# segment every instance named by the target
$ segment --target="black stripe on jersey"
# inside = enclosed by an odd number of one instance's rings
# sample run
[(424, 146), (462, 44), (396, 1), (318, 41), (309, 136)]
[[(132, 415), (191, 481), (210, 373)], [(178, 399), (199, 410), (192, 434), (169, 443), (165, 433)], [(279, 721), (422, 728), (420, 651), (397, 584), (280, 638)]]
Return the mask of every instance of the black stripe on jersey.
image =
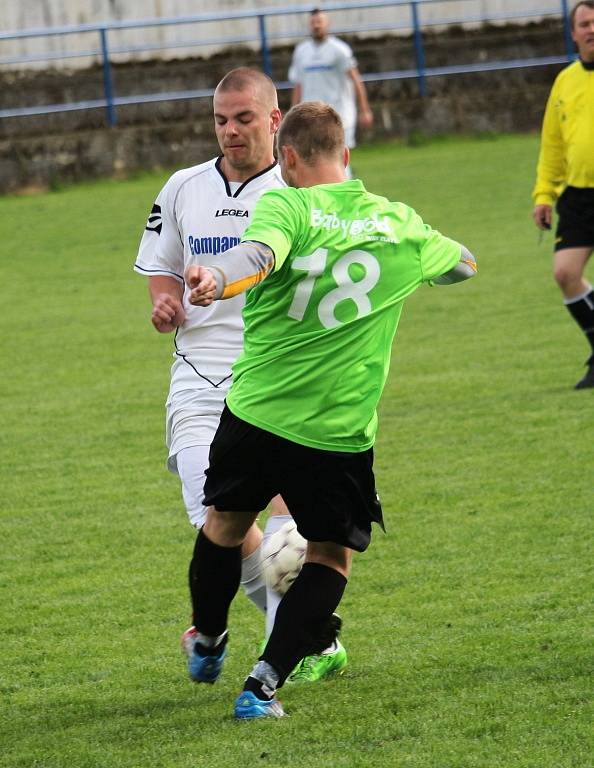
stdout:
[(175, 351), (175, 355), (181, 358), (186, 364), (190, 366), (197, 375), (199, 377), (208, 383), (215, 388), (217, 388), (223, 384), (232, 377), (232, 373), (222, 379), (217, 383), (200, 373), (200, 371), (188, 360), (186, 355), (180, 352), (177, 346), (177, 337), (178, 329), (176, 329), (174, 339)]
[(155, 203), (152, 208), (150, 215), (149, 215), (145, 229), (149, 231), (154, 231), (160, 235), (162, 228), (162, 223), (161, 206)]
[(183, 283), (184, 281), (183, 276), (177, 274), (177, 273), (162, 269), (148, 269), (137, 263), (134, 264), (135, 269), (147, 274), (153, 274), (166, 276), (170, 275), (178, 279)]
[(224, 181), (226, 190), (228, 196), (236, 199), (249, 183), (268, 172), (278, 164), (276, 160), (270, 165), (254, 175), (241, 184), (234, 194), (232, 194), (229, 183), (224, 173), (221, 168), (221, 163), (224, 157), (222, 154), (217, 159), (215, 166)]

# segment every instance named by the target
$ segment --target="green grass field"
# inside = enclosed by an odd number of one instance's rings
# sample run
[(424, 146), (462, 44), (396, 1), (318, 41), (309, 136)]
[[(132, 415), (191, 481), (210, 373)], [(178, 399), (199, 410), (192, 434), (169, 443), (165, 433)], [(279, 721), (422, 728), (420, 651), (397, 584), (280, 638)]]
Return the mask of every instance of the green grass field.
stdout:
[(214, 768), (221, 766), (420, 768), (586, 768), (593, 765), (593, 660), (592, 393), (572, 391), (589, 351), (563, 307), (550, 273), (552, 235), (539, 245), (530, 214), (537, 139), (513, 136), (480, 140), (445, 140), (414, 148), (391, 144), (362, 147), (353, 162), (369, 189), (412, 204), (428, 222), (467, 245), (477, 256), (481, 274), (467, 285), (419, 290), (405, 307), (381, 412), (375, 467), (389, 533), (376, 533), (369, 552), (357, 557), (341, 610), (350, 665), (343, 677), (308, 687), (285, 687), (281, 697), (290, 717), (273, 722), (235, 723), (231, 704), (256, 654), (264, 623), (242, 594), (236, 598), (231, 617), (231, 651), (222, 679), (213, 687), (190, 684), (177, 640), (190, 618), (185, 574), (193, 542), (176, 480), (164, 470), (163, 409), (172, 341), (151, 330), (146, 285), (131, 269), (148, 210), (168, 173), (82, 185), (42, 195), (0, 198), (3, 296), (1, 405), (2, 484), (0, 616), (0, 766), (7, 768)]

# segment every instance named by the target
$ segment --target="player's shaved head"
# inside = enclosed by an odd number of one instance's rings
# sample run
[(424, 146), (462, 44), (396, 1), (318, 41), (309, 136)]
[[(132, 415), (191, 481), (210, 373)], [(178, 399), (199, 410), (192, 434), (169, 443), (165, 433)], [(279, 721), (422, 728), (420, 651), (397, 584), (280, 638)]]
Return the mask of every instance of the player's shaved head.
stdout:
[(304, 102), (295, 106), (287, 113), (282, 122), (278, 134), (278, 146), (292, 146), (305, 163), (311, 165), (321, 156), (341, 159), (345, 144), (343, 124), (339, 115), (334, 109), (325, 103), (317, 102)]
[(265, 74), (258, 70), (246, 67), (240, 67), (232, 70), (224, 76), (215, 89), (215, 99), (218, 94), (233, 92), (243, 92), (249, 89), (254, 89), (257, 96), (258, 100), (268, 108), (273, 109), (278, 107), (277, 93), (273, 81)]
[(229, 181), (243, 181), (262, 171), (274, 162), (274, 140), (281, 118), (274, 84), (268, 76), (257, 70), (245, 67), (232, 69), (219, 83), (214, 93), (213, 107), (215, 130), (222, 153), (221, 169)]

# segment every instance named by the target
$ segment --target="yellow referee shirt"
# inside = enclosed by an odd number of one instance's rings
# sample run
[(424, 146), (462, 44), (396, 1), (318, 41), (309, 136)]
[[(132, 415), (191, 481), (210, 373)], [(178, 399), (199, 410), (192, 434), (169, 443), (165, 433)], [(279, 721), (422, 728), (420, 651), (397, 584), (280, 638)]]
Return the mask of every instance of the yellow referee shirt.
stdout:
[(534, 204), (553, 204), (564, 187), (594, 188), (594, 68), (577, 61), (561, 71), (554, 82), (546, 107), (542, 130), (541, 146), (537, 170), (537, 178), (533, 193)]

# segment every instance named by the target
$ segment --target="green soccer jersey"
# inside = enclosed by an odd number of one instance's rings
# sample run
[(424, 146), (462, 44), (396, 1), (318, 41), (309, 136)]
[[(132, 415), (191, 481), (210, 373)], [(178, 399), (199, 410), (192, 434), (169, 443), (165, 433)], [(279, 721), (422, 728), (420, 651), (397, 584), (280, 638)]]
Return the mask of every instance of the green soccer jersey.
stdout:
[(258, 201), (252, 221), (241, 240), (261, 241), (275, 252), (275, 269), (248, 293), (244, 314), (245, 328), (244, 351), (233, 367), (233, 383), (227, 399), (228, 408), (240, 419), (297, 443), (326, 450), (360, 453), (373, 445), (377, 427), (376, 409), (389, 371), (391, 348), (405, 298), (420, 285), (452, 269), (460, 260), (461, 246), (425, 225), (413, 209), (367, 192), (359, 180), (342, 183), (267, 191)]

